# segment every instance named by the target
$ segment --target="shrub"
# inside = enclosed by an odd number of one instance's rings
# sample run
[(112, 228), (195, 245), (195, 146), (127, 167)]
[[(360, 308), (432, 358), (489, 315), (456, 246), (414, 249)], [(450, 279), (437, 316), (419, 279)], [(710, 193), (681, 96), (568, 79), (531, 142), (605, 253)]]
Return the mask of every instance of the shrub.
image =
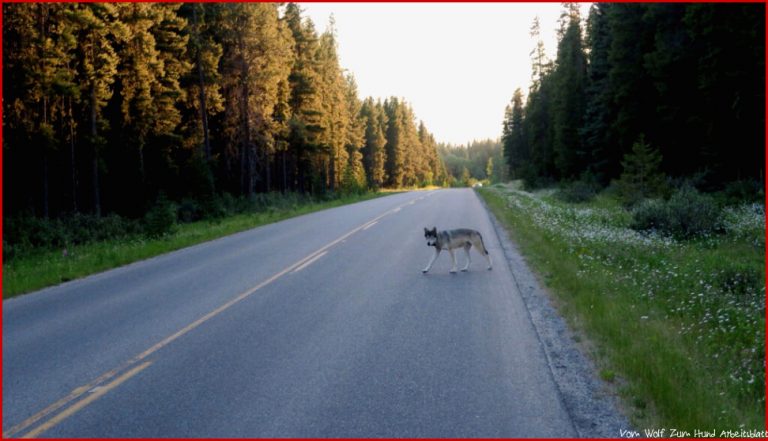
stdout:
[(215, 195), (211, 195), (203, 198), (201, 202), (202, 216), (209, 219), (221, 219), (227, 215), (227, 210), (224, 202), (222, 198)]
[(714, 201), (710, 196), (701, 193), (691, 186), (684, 186), (673, 194), (671, 198), (667, 201), (652, 199), (643, 201), (632, 211), (633, 220), (630, 226), (636, 230), (656, 230), (680, 239), (688, 239), (702, 236), (722, 230), (719, 218), (720, 211)]
[(177, 210), (178, 215), (178, 219), (180, 222), (187, 223), (193, 222), (199, 220), (203, 217), (203, 213), (201, 208), (197, 201), (193, 199), (189, 198), (183, 198), (179, 204)]
[(555, 197), (563, 201), (571, 203), (578, 203), (587, 202), (591, 200), (596, 196), (600, 189), (600, 185), (594, 175), (590, 173), (584, 173), (579, 180), (569, 183), (563, 186), (555, 193)]
[(158, 197), (152, 208), (148, 211), (144, 217), (144, 228), (146, 236), (154, 238), (175, 232), (176, 226), (176, 209), (162, 192)]
[(673, 235), (684, 238), (700, 236), (713, 233), (721, 229), (719, 219), (720, 211), (710, 196), (699, 192), (693, 187), (685, 186), (673, 194), (668, 203), (670, 217), (669, 222), (669, 229)]
[(666, 219), (668, 218), (666, 201), (655, 199), (647, 199), (636, 205), (632, 211), (633, 220), (629, 227), (636, 230), (655, 231), (660, 230), (664, 231), (666, 226)]
[(6, 260), (40, 249), (46, 250), (84, 244), (92, 242), (136, 236), (142, 233), (139, 222), (113, 214), (103, 217), (97, 217), (91, 214), (76, 213), (65, 217), (54, 219), (46, 219), (33, 217), (29, 215), (18, 216), (4, 220), (3, 255)]
[(761, 202), (764, 198), (764, 191), (761, 182), (754, 180), (739, 180), (727, 184), (722, 192), (722, 196), (727, 204), (732, 205), (747, 202)]

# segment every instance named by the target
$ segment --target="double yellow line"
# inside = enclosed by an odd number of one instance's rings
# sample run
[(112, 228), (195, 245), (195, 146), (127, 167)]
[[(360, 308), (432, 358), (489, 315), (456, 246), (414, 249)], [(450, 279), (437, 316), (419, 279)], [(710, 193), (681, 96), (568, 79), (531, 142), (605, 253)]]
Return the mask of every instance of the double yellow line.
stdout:
[(119, 367), (103, 374), (89, 383), (75, 389), (66, 396), (18, 424), (3, 432), (3, 438), (17, 437), (23, 432), (22, 438), (34, 438), (49, 430), (136, 375), (151, 365), (152, 361), (144, 361), (149, 357), (164, 347), (198, 327), (283, 276), (295, 270), (306, 267), (324, 255), (331, 248), (358, 232), (369, 228), (388, 215), (396, 213), (406, 206), (411, 204), (422, 196), (396, 207), (353, 229), (294, 263), (253, 287), (239, 294), (224, 304), (203, 316), (134, 357)]

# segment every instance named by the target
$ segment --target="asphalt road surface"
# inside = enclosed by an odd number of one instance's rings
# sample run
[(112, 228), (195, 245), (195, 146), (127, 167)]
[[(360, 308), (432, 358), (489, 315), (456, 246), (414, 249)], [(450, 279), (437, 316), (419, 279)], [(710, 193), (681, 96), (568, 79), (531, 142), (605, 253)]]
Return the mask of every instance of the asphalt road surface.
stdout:
[[(399, 194), (303, 216), (234, 235), (3, 302), (2, 368), (3, 437), (572, 437), (577, 435), (555, 384), (547, 360), (485, 210), (472, 189), (459, 189)], [(469, 272), (449, 275), (450, 257), (444, 251), (426, 276), (421, 271), (434, 252), (424, 244), (423, 227), (443, 229), (465, 227), (480, 230), (495, 265), (491, 272), (475, 249)], [(459, 269), (464, 263), (463, 251), (457, 254)]]

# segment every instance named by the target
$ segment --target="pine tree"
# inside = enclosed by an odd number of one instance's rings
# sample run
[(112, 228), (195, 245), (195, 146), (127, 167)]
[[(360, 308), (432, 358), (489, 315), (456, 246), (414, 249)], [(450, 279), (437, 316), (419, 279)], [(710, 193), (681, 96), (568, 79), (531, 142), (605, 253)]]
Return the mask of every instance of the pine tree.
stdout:
[(286, 5), (285, 20), (294, 40), (294, 62), (289, 78), (291, 94), (289, 101), (292, 116), (289, 122), (289, 135), (288, 140), (292, 158), (294, 180), (299, 191), (311, 190), (312, 184), (322, 180), (316, 170), (322, 167), (317, 154), (321, 149), (320, 135), (323, 130), (321, 119), (322, 113), (322, 104), (316, 53), (319, 47), (318, 38), (311, 20), (302, 20), (300, 7), (294, 3)]
[(182, 34), (187, 22), (177, 15), (179, 4), (117, 3), (119, 15), (127, 30), (126, 41), (120, 53), (121, 60), (118, 70), (122, 100), (121, 105), (122, 118), (131, 141), (135, 144), (139, 185), (145, 185), (147, 178), (145, 164), (145, 148), (151, 137), (172, 134), (181, 121), (180, 109), (175, 105), (185, 99), (185, 92), (180, 86), (180, 78), (188, 72), (191, 67), (184, 57), (188, 36)]
[(252, 195), (257, 189), (257, 183), (261, 183), (266, 190), (270, 181), (268, 165), (274, 153), (275, 144), (279, 137), (279, 126), (273, 116), (281, 95), (281, 86), (288, 78), (292, 61), (291, 41), (288, 31), (278, 17), (276, 5), (263, 3), (226, 4), (223, 21), (228, 23), (224, 35), (224, 53), (223, 57), (225, 94), (228, 104), (226, 108), (224, 133), (228, 143), (226, 151), (230, 164), (234, 158), (239, 166), (239, 190), (241, 194)]
[(615, 116), (612, 120), (609, 131), (616, 157), (620, 158), (629, 151), (641, 132), (651, 139), (655, 138), (653, 123), (655, 110), (655, 94), (652, 82), (643, 66), (645, 56), (652, 44), (653, 34), (643, 23), (643, 16), (649, 5), (645, 4), (614, 4), (608, 11), (611, 36), (611, 44), (608, 55), (608, 60), (611, 66), (609, 73), (609, 85), (616, 108)]
[(422, 185), (430, 186), (442, 181), (444, 178), (444, 169), (442, 166), (442, 162), (439, 157), (437, 151), (437, 145), (434, 137), (427, 129), (423, 121), (419, 125), (418, 134), (419, 138), (419, 142), (422, 147), (422, 153), (424, 160), (423, 167), (420, 171), (420, 179)]
[(547, 181), (554, 178), (556, 171), (554, 162), (553, 141), (553, 99), (554, 87), (551, 61), (546, 59), (543, 42), (540, 37), (538, 20), (535, 19), (531, 31), (531, 36), (536, 42), (536, 48), (532, 53), (533, 78), (529, 91), (524, 113), (523, 131), (530, 154), (531, 166), (522, 177), (526, 180), (527, 185), (533, 185), (539, 181)]
[(386, 116), (381, 102), (374, 102), (373, 98), (369, 97), (363, 103), (360, 112), (365, 122), (365, 144), (363, 148), (363, 163), (368, 181), (368, 186), (376, 190), (382, 188), (387, 180), (387, 176), (385, 166), (386, 162), (386, 144), (387, 140), (385, 135), (387, 123)]
[(384, 101), (383, 107), (388, 121), (385, 134), (386, 138), (386, 161), (385, 168), (388, 179), (385, 185), (391, 188), (400, 188), (404, 185), (405, 165), (405, 147), (402, 139), (404, 130), (403, 123), (404, 119), (402, 106), (397, 98), (392, 97)]
[(578, 130), (582, 125), (585, 103), (586, 73), (586, 57), (582, 48), (580, 20), (577, 3), (565, 3), (566, 9), (563, 14), (565, 20), (561, 29), (562, 37), (559, 43), (553, 78), (555, 90), (553, 97), (553, 148), (555, 156), (555, 163), (559, 177), (572, 180), (587, 168), (587, 158), (581, 146)]
[(418, 185), (420, 180), (418, 172), (421, 167), (421, 162), (425, 159), (421, 152), (421, 147), (419, 142), (415, 120), (415, 115), (411, 106), (403, 100), (400, 104), (400, 114), (401, 120), (399, 138), (403, 157), (402, 172), (400, 185), (408, 187), (412, 187)]
[(106, 144), (106, 140), (101, 134), (107, 123), (102, 111), (113, 96), (112, 86), (117, 76), (117, 68), (119, 60), (115, 45), (123, 42), (127, 37), (127, 30), (118, 17), (118, 11), (114, 5), (106, 3), (83, 3), (73, 5), (71, 17), (77, 24), (77, 35), (81, 61), (79, 66), (81, 90), (88, 116), (88, 133), (87, 138), (91, 148), (91, 177), (93, 210), (97, 217), (101, 215), (101, 185), (99, 177), (101, 151)]
[(345, 75), (346, 85), (346, 103), (349, 114), (349, 122), (346, 132), (345, 147), (348, 158), (348, 162), (344, 173), (349, 175), (348, 184), (351, 182), (358, 191), (364, 190), (367, 186), (366, 173), (363, 164), (363, 155), (361, 151), (365, 145), (366, 119), (362, 113), (362, 104), (358, 96), (358, 92), (356, 82), (352, 74)]
[(199, 3), (187, 3), (179, 10), (179, 14), (188, 20), (187, 32), (189, 36), (187, 52), (192, 63), (192, 68), (185, 79), (187, 94), (186, 108), (193, 110), (186, 118), (187, 136), (192, 146), (199, 146), (199, 156), (209, 163), (212, 157), (210, 118), (224, 110), (224, 102), (221, 92), (221, 76), (219, 72), (219, 65), (223, 52), (221, 44), (217, 41), (218, 33), (222, 26), (220, 9), (218, 5)]
[(664, 191), (666, 183), (665, 177), (661, 171), (662, 157), (658, 150), (653, 148), (645, 141), (645, 137), (641, 134), (639, 138), (633, 145), (632, 152), (625, 155), (622, 161), (623, 171), (620, 178), (617, 182), (619, 193), (626, 204), (633, 205), (644, 198), (658, 196)]
[[(72, 24), (67, 18), (68, 5), (39, 3), (30, 4), (4, 5), (4, 11), (9, 15), (4, 27), (4, 37), (12, 41), (4, 42), (4, 70), (9, 80), (15, 80), (14, 87), (4, 88), (4, 128), (11, 139), (16, 139), (18, 145), (8, 155), (17, 155), (30, 166), (24, 172), (12, 170), (8, 173), (12, 176), (20, 172), (28, 175), (18, 177), (28, 183), (30, 198), (26, 205), (30, 207), (38, 207), (43, 217), (51, 215), (51, 177), (54, 158), (67, 141), (65, 129), (71, 133), (73, 127), (72, 112), (72, 102), (80, 97), (76, 83), (74, 65), (74, 51), (76, 42), (72, 35)], [(17, 151), (21, 146), (33, 146), (28, 152)], [(33, 194), (38, 203), (32, 202)], [(70, 136), (69, 147), (73, 140)]]
[(346, 97), (346, 89), (347, 85), (338, 60), (336, 39), (333, 18), (332, 16), (328, 29), (320, 38), (317, 54), (317, 63), (320, 83), (322, 112), (321, 118), (322, 130), (320, 137), (321, 142), (328, 155), (328, 186), (333, 193), (341, 182), (342, 174), (350, 158), (345, 148), (346, 135), (351, 115)]
[(590, 56), (587, 68), (587, 84), (585, 94), (586, 103), (583, 124), (579, 130), (579, 134), (584, 152), (589, 164), (589, 170), (601, 184), (607, 184), (614, 175), (614, 164), (619, 161), (615, 156), (615, 150), (611, 148), (613, 143), (609, 137), (609, 126), (614, 114), (614, 107), (608, 74), (610, 67), (608, 56), (609, 49), (611, 45), (611, 36), (608, 20), (608, 11), (613, 5), (608, 3), (598, 3), (591, 7), (587, 25), (587, 44)]
[(522, 171), (525, 167), (529, 167), (531, 159), (524, 131), (524, 113), (522, 91), (518, 87), (513, 94), (511, 105), (507, 106), (505, 114), (504, 129), (502, 135), (502, 140), (504, 155), (510, 176), (514, 178), (522, 178)]

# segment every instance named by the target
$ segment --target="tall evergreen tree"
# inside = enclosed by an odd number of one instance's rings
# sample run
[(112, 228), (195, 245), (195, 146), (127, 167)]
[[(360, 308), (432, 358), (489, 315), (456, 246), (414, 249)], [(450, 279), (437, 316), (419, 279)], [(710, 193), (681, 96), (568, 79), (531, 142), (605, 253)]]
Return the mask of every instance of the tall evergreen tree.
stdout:
[(223, 51), (221, 43), (215, 40), (220, 36), (218, 31), (224, 26), (221, 20), (220, 6), (202, 3), (185, 3), (179, 11), (180, 15), (188, 20), (187, 32), (189, 36), (188, 43), (188, 52), (192, 67), (186, 79), (187, 99), (186, 107), (193, 110), (187, 118), (185, 125), (190, 142), (199, 147), (199, 156), (207, 162), (211, 161), (212, 152), (211, 141), (210, 118), (224, 109), (224, 102), (221, 93), (221, 76), (219, 72), (219, 65)]
[(351, 73), (345, 76), (346, 84), (346, 95), (345, 93), (346, 104), (349, 114), (349, 123), (346, 132), (345, 147), (348, 158), (348, 162), (345, 168), (345, 177), (346, 187), (354, 186), (355, 189), (361, 190), (367, 188), (366, 173), (363, 164), (363, 155), (362, 150), (365, 144), (366, 119), (362, 112), (362, 104), (358, 96), (358, 91), (356, 82)]
[(376, 190), (386, 185), (387, 177), (385, 166), (387, 161), (386, 150), (386, 145), (387, 141), (386, 134), (387, 119), (381, 102), (374, 102), (373, 98), (370, 97), (364, 100), (360, 112), (365, 122), (365, 144), (363, 150), (363, 163), (368, 181), (368, 186)]
[(228, 144), (226, 152), (231, 171), (233, 162), (238, 164), (239, 188), (240, 194), (252, 195), (257, 189), (257, 184), (261, 183), (265, 189), (268, 185), (268, 165), (273, 153), (278, 131), (273, 116), (280, 97), (281, 85), (288, 77), (293, 59), (289, 32), (279, 19), (276, 4), (227, 4), (224, 13), (224, 20), (229, 24), (225, 31), (223, 61), (225, 77), (225, 96), (229, 104), (226, 108), (224, 133)]
[(403, 124), (404, 119), (402, 106), (397, 98), (392, 97), (384, 101), (383, 107), (388, 121), (385, 134), (386, 138), (386, 161), (385, 168), (388, 179), (386, 185), (390, 187), (397, 188), (402, 187), (403, 183), (405, 159), (405, 148), (403, 144), (402, 136), (404, 131)]
[(546, 181), (554, 178), (556, 173), (554, 161), (553, 144), (553, 112), (552, 101), (554, 85), (552, 78), (552, 62), (547, 59), (544, 50), (544, 44), (541, 38), (538, 19), (535, 19), (530, 34), (536, 43), (536, 47), (532, 53), (532, 67), (533, 77), (524, 111), (525, 116), (523, 128), (531, 158), (530, 177), (527, 181), (529, 185), (534, 184), (534, 180), (541, 178)]
[(502, 135), (502, 142), (505, 161), (509, 172), (509, 176), (516, 178), (523, 178), (523, 169), (529, 164), (531, 159), (523, 124), (524, 120), (523, 98), (521, 89), (517, 88), (514, 93), (511, 104), (507, 106)]
[(611, 44), (611, 36), (607, 14), (612, 5), (608, 3), (596, 3), (591, 7), (587, 25), (587, 45), (590, 55), (587, 70), (587, 84), (585, 94), (586, 103), (583, 124), (579, 130), (579, 134), (584, 152), (589, 164), (588, 169), (602, 184), (607, 184), (616, 172), (614, 166), (619, 158), (614, 155), (613, 143), (609, 137), (609, 126), (614, 114), (614, 108), (608, 75), (610, 67), (608, 55)]
[(322, 146), (319, 138), (323, 129), (321, 120), (322, 112), (322, 103), (316, 53), (319, 47), (318, 38), (312, 20), (303, 20), (300, 7), (294, 3), (286, 5), (285, 20), (295, 41), (294, 50), (295, 61), (289, 77), (291, 94), (289, 101), (292, 116), (289, 122), (289, 143), (292, 154), (292, 167), (295, 185), (298, 190), (303, 192), (312, 189), (312, 184), (321, 180), (317, 170), (322, 164), (317, 164), (316, 157)]
[(101, 134), (106, 127), (107, 123), (102, 111), (113, 96), (112, 85), (117, 77), (118, 55), (115, 49), (115, 44), (121, 44), (127, 37), (127, 29), (118, 18), (118, 10), (114, 5), (103, 3), (74, 4), (72, 16), (78, 27), (77, 34), (81, 61), (78, 69), (80, 73), (81, 95), (85, 97), (87, 113), (87, 139), (92, 153), (91, 170), (92, 201), (94, 212), (99, 217), (101, 213), (100, 171), (101, 165), (101, 152), (107, 141)]
[(553, 147), (558, 176), (567, 179), (575, 178), (586, 169), (588, 159), (582, 148), (578, 131), (582, 124), (585, 105), (586, 71), (586, 58), (582, 46), (580, 21), (578, 5), (574, 3), (567, 3), (564, 13), (564, 23), (561, 32), (562, 37), (559, 43), (553, 78), (555, 91), (553, 98)]
[[(117, 77), (119, 81), (122, 119), (129, 155), (134, 156), (137, 174), (132, 182), (129, 175), (123, 184), (123, 194), (128, 198), (133, 196), (139, 206), (146, 196), (148, 179), (146, 166), (145, 149), (148, 144), (159, 137), (171, 137), (181, 120), (181, 114), (177, 104), (185, 99), (185, 93), (180, 84), (180, 79), (191, 67), (185, 56), (188, 36), (182, 34), (187, 22), (177, 15), (179, 4), (117, 3), (116, 7), (127, 31), (121, 51)], [(163, 178), (165, 170), (156, 170), (153, 177)], [(168, 153), (157, 151), (152, 155), (162, 157)], [(167, 148), (165, 141), (161, 148)], [(133, 207), (137, 210), (142, 207)]]
[(323, 146), (328, 155), (328, 185), (331, 191), (335, 191), (341, 182), (342, 174), (348, 162), (348, 154), (345, 148), (348, 126), (350, 122), (351, 115), (346, 98), (346, 89), (347, 85), (338, 61), (337, 46), (333, 19), (332, 16), (328, 29), (320, 38), (317, 54), (317, 63), (320, 83), (322, 112), (321, 117), (322, 131), (320, 137)]
[[(5, 36), (14, 40), (4, 47), (10, 52), (4, 58), (4, 72), (7, 64), (10, 78), (19, 81), (10, 89), (4, 89), (4, 104), (10, 117), (4, 119), (4, 124), (11, 139), (17, 136), (22, 145), (33, 146), (28, 152), (18, 152), (36, 165), (29, 175), (21, 180), (39, 177), (29, 186), (39, 203), (31, 202), (25, 205), (38, 208), (45, 218), (51, 214), (51, 179), (57, 164), (51, 164), (67, 144), (74, 154), (74, 123), (73, 102), (78, 101), (80, 96), (77, 80), (75, 51), (77, 42), (74, 36), (74, 23), (70, 20), (70, 5), (37, 3), (39, 4), (18, 5), (10, 15), (4, 27)], [(75, 164), (71, 164), (73, 174)]]

